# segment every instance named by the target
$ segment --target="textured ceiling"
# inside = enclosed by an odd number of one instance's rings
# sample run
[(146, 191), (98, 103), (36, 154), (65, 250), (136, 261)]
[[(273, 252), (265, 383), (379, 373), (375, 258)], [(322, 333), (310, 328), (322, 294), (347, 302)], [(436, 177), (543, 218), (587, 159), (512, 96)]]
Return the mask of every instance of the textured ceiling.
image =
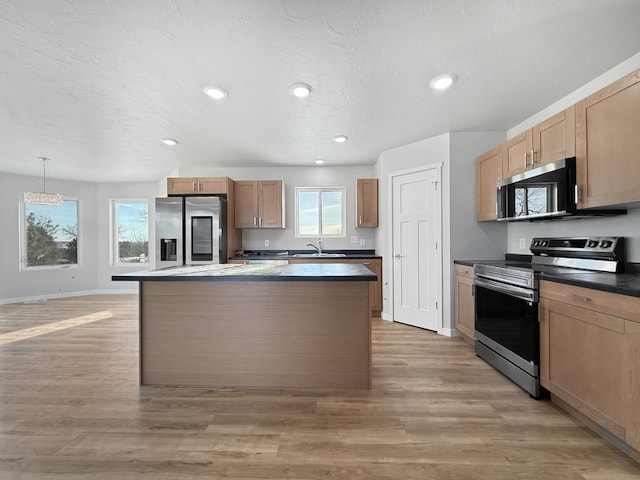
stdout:
[[(0, 171), (38, 176), (38, 156), (49, 156), (52, 177), (94, 181), (156, 181), (179, 166), (266, 166), (309, 165), (317, 158), (325, 158), (328, 165), (373, 164), (382, 151), (449, 131), (507, 129), (640, 51), (640, 0), (199, 0), (0, 0)], [(446, 71), (458, 75), (459, 82), (448, 92), (436, 93), (427, 86), (431, 78)], [(293, 82), (306, 82), (315, 89), (307, 99), (293, 98), (287, 90)], [(222, 85), (230, 95), (221, 103), (204, 96), (204, 85)], [(175, 137), (180, 144), (170, 148), (159, 142), (162, 137)], [(349, 135), (349, 142), (337, 145), (330, 139), (337, 134)]]

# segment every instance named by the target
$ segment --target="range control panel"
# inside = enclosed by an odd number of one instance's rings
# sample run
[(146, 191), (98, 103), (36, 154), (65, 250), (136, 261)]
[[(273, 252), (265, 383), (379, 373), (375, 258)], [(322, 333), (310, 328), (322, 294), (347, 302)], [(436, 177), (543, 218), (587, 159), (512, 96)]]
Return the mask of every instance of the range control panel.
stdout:
[(533, 238), (530, 247), (531, 252), (536, 255), (589, 258), (599, 258), (615, 260), (623, 260), (624, 254), (624, 237), (597, 237), (571, 237), (549, 238)]

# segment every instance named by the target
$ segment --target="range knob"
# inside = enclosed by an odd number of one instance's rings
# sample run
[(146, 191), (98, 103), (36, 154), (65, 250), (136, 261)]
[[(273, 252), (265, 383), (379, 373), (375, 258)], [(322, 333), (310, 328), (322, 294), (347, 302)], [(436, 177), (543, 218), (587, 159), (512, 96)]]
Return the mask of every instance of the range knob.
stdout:
[(600, 242), (600, 247), (603, 248), (610, 248), (612, 245), (612, 241), (608, 240), (604, 240)]
[(593, 248), (597, 247), (598, 243), (598, 241), (596, 240), (589, 240), (587, 244), (587, 245), (589, 248)]

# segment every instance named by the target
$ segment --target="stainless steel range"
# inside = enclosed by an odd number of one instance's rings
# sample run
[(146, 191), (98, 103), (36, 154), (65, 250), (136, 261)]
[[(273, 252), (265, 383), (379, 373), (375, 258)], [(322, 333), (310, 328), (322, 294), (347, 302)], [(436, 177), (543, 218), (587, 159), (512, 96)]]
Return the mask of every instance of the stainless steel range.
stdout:
[(494, 262), (475, 265), (474, 291), (475, 305), (475, 353), (523, 388), (533, 397), (538, 398), (541, 394), (539, 380), (539, 333), (538, 304), (539, 278), (543, 274), (561, 275), (565, 273), (619, 272), (623, 267), (624, 239), (620, 237), (574, 237), (570, 238), (533, 238), (530, 248), (533, 255), (530, 263), (523, 261)]

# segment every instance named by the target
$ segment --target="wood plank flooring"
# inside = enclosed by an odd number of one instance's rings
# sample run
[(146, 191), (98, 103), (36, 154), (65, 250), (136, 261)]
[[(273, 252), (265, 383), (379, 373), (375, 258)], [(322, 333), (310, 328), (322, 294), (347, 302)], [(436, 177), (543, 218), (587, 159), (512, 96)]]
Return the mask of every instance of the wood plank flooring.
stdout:
[[(640, 466), (548, 402), (534, 400), (474, 355), (470, 346), (460, 339), (450, 339), (404, 325), (374, 320), (372, 391), (323, 391), (214, 388), (138, 387), (137, 295), (99, 295), (24, 304), (0, 305), (0, 334), (50, 325), (51, 331), (0, 345), (0, 480), (79, 479), (155, 479), (166, 480), (207, 479), (332, 479), (521, 480), (546, 478), (554, 480), (640, 480)], [(58, 322), (81, 317), (94, 319), (73, 325)]]

